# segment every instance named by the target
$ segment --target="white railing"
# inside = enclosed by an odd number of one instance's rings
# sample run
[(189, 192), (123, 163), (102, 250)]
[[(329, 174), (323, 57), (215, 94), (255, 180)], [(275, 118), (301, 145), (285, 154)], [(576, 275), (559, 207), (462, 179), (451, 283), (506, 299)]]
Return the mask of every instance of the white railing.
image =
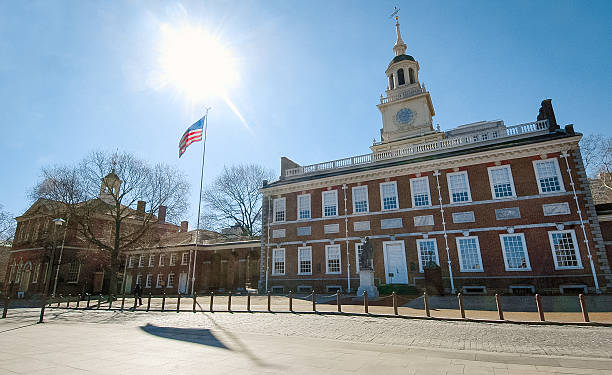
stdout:
[(548, 132), (548, 120), (542, 120), (509, 127), (471, 133), (470, 134), (426, 143), (411, 145), (393, 150), (383, 151), (361, 155), (294, 168), (288, 169), (285, 172), (284, 177), (291, 177), (320, 172), (346, 168), (399, 158), (407, 157), (457, 148), (470, 145), (500, 140), (506, 140), (509, 138), (520, 137), (524, 135), (534, 135)]
[(425, 92), (426, 91), (424, 86), (417, 86), (415, 87), (410, 87), (398, 93), (389, 96), (384, 99), (381, 95), (380, 103), (383, 104), (402, 99), (414, 96)]

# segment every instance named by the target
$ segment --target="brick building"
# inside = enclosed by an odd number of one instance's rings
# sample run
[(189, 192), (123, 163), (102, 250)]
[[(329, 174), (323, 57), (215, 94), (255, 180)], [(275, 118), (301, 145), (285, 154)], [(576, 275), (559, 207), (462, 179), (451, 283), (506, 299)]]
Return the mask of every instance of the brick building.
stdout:
[(395, 54), (385, 72), (388, 81), (386, 93), (378, 105), (382, 115), (381, 140), (371, 145), (371, 153), (304, 166), (282, 157), (280, 179), (263, 185), (264, 236), (262, 240), (261, 288), (276, 291), (356, 291), (359, 281), (357, 256), (366, 237), (370, 238), (374, 251), (374, 271), (377, 284), (403, 284), (423, 288), (425, 267), (439, 265), (445, 292), (486, 293), (574, 293), (578, 291), (598, 292), (611, 290), (610, 251), (606, 252), (578, 146), (581, 134), (575, 133), (572, 125), (558, 127), (550, 99), (543, 101), (536, 121), (507, 127), (501, 120), (472, 123), (444, 131), (433, 127), (434, 106), (430, 94), (419, 80), (419, 62), (407, 54), (397, 22)]

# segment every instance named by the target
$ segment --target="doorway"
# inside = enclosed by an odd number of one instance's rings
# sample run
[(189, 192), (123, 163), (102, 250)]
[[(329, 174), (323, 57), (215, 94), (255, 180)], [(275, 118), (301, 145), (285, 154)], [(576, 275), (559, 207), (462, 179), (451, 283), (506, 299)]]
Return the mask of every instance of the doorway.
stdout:
[(180, 294), (184, 294), (187, 293), (188, 277), (187, 273), (181, 273), (179, 276), (179, 282), (178, 291)]
[(388, 241), (383, 243), (383, 250), (385, 271), (386, 284), (408, 284), (408, 275), (404, 245), (404, 241)]

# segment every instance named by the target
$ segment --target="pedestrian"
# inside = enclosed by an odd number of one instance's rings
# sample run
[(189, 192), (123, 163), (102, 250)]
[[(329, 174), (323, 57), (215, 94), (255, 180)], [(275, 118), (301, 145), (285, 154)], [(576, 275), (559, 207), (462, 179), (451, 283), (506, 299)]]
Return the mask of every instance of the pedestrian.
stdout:
[(134, 306), (141, 306), (142, 304), (142, 288), (139, 283), (137, 283), (134, 289), (134, 297), (135, 299)]

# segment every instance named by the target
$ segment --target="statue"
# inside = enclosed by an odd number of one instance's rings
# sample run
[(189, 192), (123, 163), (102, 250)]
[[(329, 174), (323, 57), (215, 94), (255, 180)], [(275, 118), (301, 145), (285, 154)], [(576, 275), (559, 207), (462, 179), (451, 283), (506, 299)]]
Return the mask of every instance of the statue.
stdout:
[(368, 292), (368, 298), (375, 300), (379, 298), (379, 293), (374, 281), (373, 252), (373, 247), (368, 237), (366, 237), (361, 253), (359, 256), (359, 263), (360, 285), (357, 292), (357, 296), (362, 296), (364, 292)]
[(368, 237), (366, 237), (359, 259), (359, 266), (360, 270), (373, 270), (373, 249)]

